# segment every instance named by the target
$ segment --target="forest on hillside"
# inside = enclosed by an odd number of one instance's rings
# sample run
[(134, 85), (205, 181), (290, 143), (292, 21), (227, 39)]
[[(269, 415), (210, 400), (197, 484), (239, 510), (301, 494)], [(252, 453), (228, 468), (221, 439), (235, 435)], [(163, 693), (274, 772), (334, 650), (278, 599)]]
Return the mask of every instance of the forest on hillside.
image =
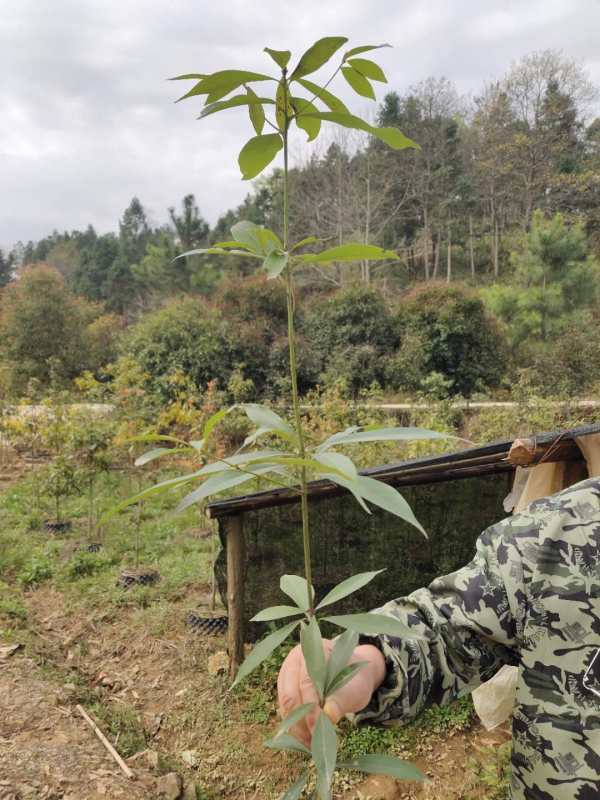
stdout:
[[(298, 299), (300, 378), (302, 392), (337, 382), (351, 396), (374, 389), (396, 397), (426, 393), (439, 397), (507, 393), (519, 381), (546, 395), (580, 395), (600, 385), (600, 358), (598, 301), (600, 240), (600, 118), (593, 116), (599, 94), (582, 68), (553, 50), (522, 57), (500, 80), (483, 85), (475, 98), (465, 98), (445, 78), (429, 78), (403, 92), (388, 91), (377, 109), (377, 124), (397, 127), (420, 145), (420, 150), (395, 152), (361, 134), (338, 135), (308, 160), (298, 159), (291, 174), (293, 235), (310, 233), (334, 244), (355, 240), (396, 250), (398, 261), (305, 267)], [(169, 224), (154, 225), (141, 200), (135, 196), (118, 221), (118, 233), (98, 233), (91, 224), (85, 230), (55, 231), (37, 242), (20, 243), (0, 256), (0, 388), (3, 397), (39, 396), (49, 384), (67, 387), (84, 374), (103, 386), (128, 378), (163, 400), (177, 395), (182, 377), (199, 393), (216, 381), (221, 390), (243, 398), (277, 397), (286, 386), (285, 293), (276, 281), (266, 281), (249, 258), (227, 263), (210, 256), (174, 259), (185, 251), (230, 238), (230, 227), (242, 218), (278, 230), (282, 207), (281, 171), (276, 169), (257, 181), (241, 205), (224, 213), (212, 228), (204, 219), (193, 192), (168, 209)]]

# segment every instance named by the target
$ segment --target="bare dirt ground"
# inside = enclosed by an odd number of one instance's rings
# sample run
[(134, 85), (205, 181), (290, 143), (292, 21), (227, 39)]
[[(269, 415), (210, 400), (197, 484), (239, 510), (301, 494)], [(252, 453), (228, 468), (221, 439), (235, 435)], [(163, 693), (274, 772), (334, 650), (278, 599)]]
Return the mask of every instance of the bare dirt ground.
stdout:
[(38, 673), (38, 669), (31, 659), (16, 654), (0, 664), (0, 799), (5, 800), (25, 800), (29, 798), (42, 798), (46, 800), (103, 800), (128, 797), (132, 800), (148, 797), (148, 792), (154, 789), (152, 776), (139, 774), (139, 779), (133, 782), (123, 775), (94, 734), (72, 706), (65, 703), (65, 693), (50, 686)]
[[(61, 594), (47, 587), (28, 595), (30, 621), (21, 638), (26, 647), (0, 660), (0, 800), (99, 800), (103, 798), (196, 798), (195, 785), (206, 787), (197, 797), (255, 800), (273, 797), (297, 771), (295, 759), (265, 750), (261, 743), (276, 720), (274, 703), (267, 702), (258, 721), (248, 716), (240, 700), (227, 694), (227, 676), (209, 674), (208, 659), (223, 650), (224, 639), (193, 636), (182, 625), (186, 601), (164, 610), (97, 612), (73, 615)], [(478, 727), (439, 738), (432, 736), (418, 741), (412, 756), (431, 781), (422, 787), (375, 777), (343, 794), (343, 798), (379, 798), (386, 800), (458, 800), (489, 796), (472, 785), (472, 774), (465, 767), (484, 750), (508, 739), (506, 731), (487, 733)], [(127, 709), (136, 716), (145, 737), (145, 753), (127, 759), (137, 779), (127, 779), (77, 712), (75, 703), (95, 700), (111, 711)], [(183, 777), (183, 783), (176, 783), (174, 772)]]

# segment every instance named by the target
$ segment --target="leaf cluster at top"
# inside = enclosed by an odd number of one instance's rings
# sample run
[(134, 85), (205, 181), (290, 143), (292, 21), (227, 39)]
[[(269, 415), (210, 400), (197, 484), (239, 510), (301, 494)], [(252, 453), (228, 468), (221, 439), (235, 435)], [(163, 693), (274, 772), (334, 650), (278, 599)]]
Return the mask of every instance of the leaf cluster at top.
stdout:
[[(365, 45), (346, 50), (334, 73), (325, 85), (314, 83), (305, 77), (321, 69), (348, 41), (346, 37), (331, 36), (320, 39), (305, 51), (294, 68), (289, 71), (290, 51), (264, 48), (281, 71), (279, 76), (238, 69), (222, 70), (209, 74), (189, 73), (177, 76), (172, 80), (193, 80), (196, 84), (178, 100), (204, 96), (205, 102), (200, 119), (228, 109), (245, 106), (255, 134), (243, 147), (239, 155), (239, 163), (243, 178), (247, 180), (255, 177), (269, 165), (284, 146), (291, 123), (305, 132), (309, 141), (316, 139), (324, 121), (366, 132), (378, 138), (394, 149), (418, 146), (396, 128), (373, 126), (350, 113), (342, 100), (330, 92), (327, 86), (339, 72), (352, 90), (361, 97), (376, 99), (372, 82), (388, 82), (380, 66), (370, 59), (356, 56), (390, 45)], [(273, 96), (266, 96), (262, 88), (276, 84)], [(261, 96), (252, 88), (252, 84), (261, 84)], [(273, 120), (266, 115), (269, 110), (276, 111)], [(273, 133), (263, 132), (266, 125), (273, 129)], [(242, 93), (231, 95), (240, 89)], [(308, 97), (297, 92), (308, 93)]]

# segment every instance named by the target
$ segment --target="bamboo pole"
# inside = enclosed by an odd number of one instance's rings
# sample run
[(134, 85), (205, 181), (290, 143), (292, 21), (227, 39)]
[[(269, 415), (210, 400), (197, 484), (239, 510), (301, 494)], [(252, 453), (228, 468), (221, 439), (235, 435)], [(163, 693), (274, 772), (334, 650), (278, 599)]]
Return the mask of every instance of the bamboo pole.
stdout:
[(77, 704), (76, 708), (79, 713), (94, 732), (105, 748), (118, 765), (125, 775), (130, 779), (135, 779), (135, 774), (127, 765), (112, 745), (107, 739), (97, 725), (86, 712), (81, 705)]

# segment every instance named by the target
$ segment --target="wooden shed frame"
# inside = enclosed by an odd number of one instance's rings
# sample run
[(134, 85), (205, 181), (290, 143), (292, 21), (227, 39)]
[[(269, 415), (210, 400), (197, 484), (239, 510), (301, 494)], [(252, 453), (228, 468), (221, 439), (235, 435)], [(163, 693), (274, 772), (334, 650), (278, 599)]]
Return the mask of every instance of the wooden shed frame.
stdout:
[[(487, 475), (514, 472), (517, 466), (534, 466), (542, 462), (584, 462), (583, 455), (576, 442), (577, 438), (600, 433), (600, 423), (576, 428), (545, 433), (520, 441), (521, 447), (513, 448), (513, 439), (500, 440), (484, 446), (470, 448), (433, 457), (415, 459), (364, 470), (360, 474), (380, 480), (395, 487), (429, 484)], [(208, 517), (219, 521), (220, 531), (226, 543), (228, 628), (228, 645), (231, 674), (235, 674), (244, 657), (245, 607), (245, 582), (246, 544), (244, 532), (244, 514), (251, 511), (299, 503), (300, 499), (297, 491), (283, 487), (209, 503), (207, 510)], [(345, 495), (347, 491), (327, 480), (316, 480), (308, 484), (309, 502), (317, 502), (321, 499)]]

